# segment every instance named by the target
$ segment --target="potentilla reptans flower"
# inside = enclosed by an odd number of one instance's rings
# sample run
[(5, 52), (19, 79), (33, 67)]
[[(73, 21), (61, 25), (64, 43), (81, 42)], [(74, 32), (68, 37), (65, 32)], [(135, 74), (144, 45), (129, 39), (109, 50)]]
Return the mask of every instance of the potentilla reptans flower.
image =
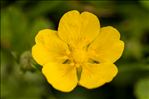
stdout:
[(43, 66), (42, 71), (49, 83), (56, 89), (65, 92), (69, 92), (71, 91), (78, 85), (82, 86), (89, 89), (97, 88), (97, 87), (101, 86), (106, 83), (111, 81), (116, 75), (118, 71), (117, 67), (113, 63), (118, 59), (119, 59), (122, 54), (124, 47), (124, 43), (120, 39), (120, 33), (114, 28), (110, 26), (102, 27), (100, 29), (100, 23), (97, 17), (93, 14), (89, 12), (82, 12), (81, 14), (77, 11), (75, 9), (64, 14), (60, 20), (58, 28), (58, 31), (53, 30), (49, 29), (45, 29), (40, 31), (39, 32), (35, 38), (35, 41), (37, 43), (33, 46), (32, 51), (32, 55), (36, 62)]

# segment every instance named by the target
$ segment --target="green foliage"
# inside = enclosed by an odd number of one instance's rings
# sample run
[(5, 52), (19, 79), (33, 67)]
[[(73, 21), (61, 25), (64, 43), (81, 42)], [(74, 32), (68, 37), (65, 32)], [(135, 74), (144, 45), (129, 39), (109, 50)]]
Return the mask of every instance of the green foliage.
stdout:
[(26, 50), (30, 50), (31, 47), (34, 43), (34, 37), (38, 31), (44, 28), (50, 28), (52, 26), (50, 22), (47, 22), (47, 20), (40, 17), (38, 17), (35, 19), (28, 19), (26, 15), (25, 14), (21, 9), (16, 7), (10, 6), (10, 7), (3, 9), (1, 13), (1, 23), (2, 25), (1, 30), (2, 28), (1, 33), (2, 33), (1, 38), (2, 46), (7, 47), (9, 47), (12, 51), (16, 51), (17, 54), (19, 54)]
[[(83, 0), (85, 1), (77, 0), (64, 1), (60, 0), (44, 1), (37, 0), (36, 2), (28, 0), (18, 1), (14, 1), (10, 2), (7, 0), (1, 2), (1, 66), (1, 99), (99, 99), (136, 99), (149, 99), (149, 19), (149, 1), (139, 0), (141, 1), (122, 1), (110, 0), (99, 1)], [(78, 86), (75, 90), (70, 93), (65, 93), (59, 92), (52, 88), (47, 82), (41, 72), (42, 67), (33, 60), (30, 52), (32, 47), (35, 43), (34, 39), (39, 30), (47, 28), (53, 29), (57, 29), (58, 23), (61, 16), (66, 12), (73, 9), (76, 9), (80, 11), (89, 11), (96, 14), (99, 18), (102, 26), (111, 25), (115, 27), (119, 30), (121, 34), (121, 38), (125, 43), (125, 49), (121, 59), (116, 62), (118, 66), (119, 72), (115, 79), (112, 82), (93, 90), (88, 90), (84, 88)]]
[(149, 2), (148, 1), (140, 0), (140, 2), (143, 6), (144, 7), (149, 10)]
[(149, 77), (147, 78), (145, 78), (138, 81), (135, 87), (135, 93), (138, 98), (139, 99), (149, 99)]

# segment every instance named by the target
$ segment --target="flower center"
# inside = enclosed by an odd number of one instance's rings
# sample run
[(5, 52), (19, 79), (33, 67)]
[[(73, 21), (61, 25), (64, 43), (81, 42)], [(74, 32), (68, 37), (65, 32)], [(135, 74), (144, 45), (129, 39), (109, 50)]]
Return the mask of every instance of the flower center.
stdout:
[(74, 64), (75, 67), (79, 68), (83, 63), (87, 62), (88, 56), (87, 55), (87, 51), (85, 49), (81, 48), (74, 48), (72, 49), (68, 51), (67, 50), (67, 54), (69, 58), (68, 60), (70, 60), (65, 62), (67, 63)]
[(85, 54), (87, 54), (85, 50), (81, 49), (75, 49), (72, 51), (72, 55), (73, 61), (76, 65), (80, 65), (85, 62), (86, 62), (87, 58), (87, 55)]

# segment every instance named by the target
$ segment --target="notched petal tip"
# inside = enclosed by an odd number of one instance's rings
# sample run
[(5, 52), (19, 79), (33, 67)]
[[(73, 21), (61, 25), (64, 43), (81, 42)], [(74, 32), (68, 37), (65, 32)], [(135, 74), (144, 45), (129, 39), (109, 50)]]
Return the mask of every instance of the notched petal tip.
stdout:
[(69, 11), (63, 15), (61, 19), (65, 16), (78, 15), (80, 14), (80, 12), (76, 10), (71, 10)]
[(111, 36), (117, 37), (117, 39), (120, 39), (120, 33), (117, 29), (112, 26), (105, 26), (107, 27), (102, 27), (101, 29), (101, 33), (102, 31), (106, 33), (107, 31), (107, 33), (111, 33)]
[(101, 30), (100, 34), (98, 36), (94, 42), (90, 44), (92, 45), (89, 46), (89, 51), (92, 52), (92, 50), (95, 51), (96, 54), (92, 55), (91, 53), (91, 57), (102, 62), (111, 62), (113, 63), (118, 60), (121, 56), (123, 52), (124, 48), (124, 42), (120, 40), (120, 34), (118, 30), (111, 26), (105, 26), (107, 27), (102, 27)]
[(46, 74), (42, 68), (42, 72), (45, 76), (45, 79), (47, 79), (47, 82), (55, 89), (61, 92), (69, 93), (69, 92), (73, 91), (76, 87), (77, 85), (74, 87), (67, 89), (63, 89), (58, 87), (52, 83), (51, 82), (46, 76)]
[[(85, 11), (81, 13), (81, 16), (87, 16), (98, 19), (99, 22), (99, 18), (94, 14), (87, 11)], [(100, 28), (100, 27), (99, 26), (99, 28)]]
[(77, 81), (78, 83), (75, 67), (74, 69), (71, 65), (67, 64), (50, 63), (49, 63), (48, 63), (42, 68), (42, 72), (46, 78), (49, 83), (56, 89), (62, 92), (69, 92), (73, 90), (77, 85)]
[(48, 37), (51, 33), (56, 33), (56, 31), (55, 30), (47, 29), (42, 29), (44, 30), (40, 30), (35, 37), (35, 41), (36, 43), (40, 43), (46, 38), (44, 37)]
[[(123, 41), (121, 40), (120, 40), (116, 43), (118, 44), (117, 47), (119, 50), (117, 50), (116, 54), (115, 52), (115, 57), (116, 57), (114, 61), (113, 59), (113, 63), (117, 61), (122, 55), (124, 50), (124, 45), (125, 45)], [(119, 47), (118, 48), (118, 46), (119, 46)], [(114, 56), (114, 55), (113, 54), (113, 56)]]
[(79, 85), (88, 89), (93, 89), (101, 86), (104, 85), (104, 84), (109, 82), (113, 80), (113, 79), (116, 75), (118, 73), (118, 69), (117, 68), (114, 64), (110, 63), (104, 63), (100, 64), (89, 64), (88, 66), (86, 65), (88, 67), (84, 67), (81, 77), (80, 82), (79, 80)]
[(79, 14), (81, 13), (77, 10), (71, 10), (69, 11), (68, 10), (68, 14), (69, 12), (73, 13), (79, 13)]
[[(70, 88), (72, 89), (62, 90), (56, 87), (51, 84), (53, 88), (54, 88), (59, 91), (63, 92), (68, 93), (74, 90), (76, 87)], [(77, 86), (77, 85), (76, 84), (76, 86)]]

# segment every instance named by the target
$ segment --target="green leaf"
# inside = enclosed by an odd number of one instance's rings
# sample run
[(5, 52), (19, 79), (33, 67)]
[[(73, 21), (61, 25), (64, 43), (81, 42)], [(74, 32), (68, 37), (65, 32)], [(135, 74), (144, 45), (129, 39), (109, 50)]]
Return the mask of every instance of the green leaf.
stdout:
[(2, 35), (1, 39), (2, 43), (3, 46), (1, 47), (5, 47), (6, 43), (8, 45), (7, 49), (8, 48), (15, 51), (16, 49), (19, 53), (20, 52), (27, 48), (27, 46), (23, 46), (27, 44), (26, 43), (25, 36), (26, 38), (25, 32), (26, 34), (28, 23), (27, 25), (27, 20), (23, 12), (18, 8), (10, 6), (10, 7), (7, 8), (2, 10), (1, 20), (2, 29), (1, 33)]
[(38, 17), (32, 20), (29, 19), (22, 10), (16, 7), (11, 6), (7, 8), (2, 10), (1, 23), (2, 27), (1, 34), (2, 34), (1, 39), (1, 44), (3, 48), (6, 48), (12, 51), (17, 55), (19, 56), (22, 53), (27, 50), (30, 50), (34, 43), (34, 40), (35, 36), (38, 32), (38, 31), (46, 28), (50, 28), (53, 27), (52, 23), (48, 22), (50, 21), (43, 18), (38, 18)]
[(131, 58), (138, 60), (140, 60), (141, 59), (143, 55), (142, 50), (142, 46), (139, 41), (138, 39), (130, 39), (132, 40), (127, 40), (127, 42), (125, 42), (125, 48), (124, 52), (124, 56), (128, 61), (128, 57)]
[(136, 94), (137, 99), (149, 99), (149, 77), (147, 78), (145, 78), (138, 81), (135, 87), (135, 96)]
[(113, 83), (117, 86), (126, 86), (134, 83), (139, 79), (143, 77), (145, 77), (149, 75), (149, 65), (144, 63), (130, 63), (124, 64), (125, 63), (117, 65), (119, 66), (118, 69), (118, 73), (116, 77), (114, 78)]
[(142, 5), (144, 7), (149, 10), (149, 1), (141, 0), (140, 1), (140, 2)]

